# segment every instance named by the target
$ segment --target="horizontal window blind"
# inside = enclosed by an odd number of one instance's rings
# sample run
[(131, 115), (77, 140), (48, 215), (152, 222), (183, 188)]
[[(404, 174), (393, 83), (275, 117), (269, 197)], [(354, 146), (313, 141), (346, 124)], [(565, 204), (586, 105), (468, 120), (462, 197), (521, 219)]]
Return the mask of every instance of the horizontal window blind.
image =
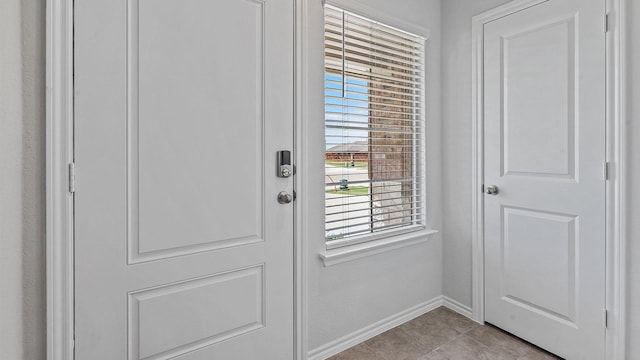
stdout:
[(342, 10), (326, 4), (325, 11), (325, 234), (328, 246), (346, 244), (370, 240), (375, 233), (417, 229), (424, 226), (424, 121), (424, 39), (414, 35)]

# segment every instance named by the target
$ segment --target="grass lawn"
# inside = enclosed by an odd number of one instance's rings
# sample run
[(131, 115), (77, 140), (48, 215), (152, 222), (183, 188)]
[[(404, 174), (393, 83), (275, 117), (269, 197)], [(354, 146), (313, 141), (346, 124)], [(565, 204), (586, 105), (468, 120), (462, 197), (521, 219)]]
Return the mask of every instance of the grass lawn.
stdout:
[[(348, 161), (331, 161), (327, 160), (326, 162), (325, 160), (325, 164), (330, 166), (341, 167), (351, 167), (351, 163)], [(368, 162), (355, 162), (354, 164), (356, 168), (367, 168), (368, 166)], [(349, 165), (345, 166), (345, 163)]]
[(365, 195), (369, 194), (369, 187), (363, 186), (349, 186), (349, 190), (340, 190), (338, 185), (336, 190), (326, 190), (326, 193), (334, 194), (355, 195)]

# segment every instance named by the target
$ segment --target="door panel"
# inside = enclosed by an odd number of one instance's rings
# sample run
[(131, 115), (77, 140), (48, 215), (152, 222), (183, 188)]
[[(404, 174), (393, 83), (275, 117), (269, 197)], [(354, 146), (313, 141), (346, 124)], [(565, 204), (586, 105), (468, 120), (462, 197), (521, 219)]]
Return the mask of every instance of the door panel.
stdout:
[(545, 316), (564, 319), (570, 322), (575, 320), (575, 306), (576, 244), (576, 237), (578, 221), (576, 216), (503, 206), (502, 211), (503, 237), (501, 262), (504, 266), (502, 273), (503, 294), (510, 303), (533, 310)]
[(605, 6), (602, 0), (552, 0), (486, 24), (484, 30), (485, 186), (496, 185), (500, 191), (494, 197), (485, 193), (485, 312), (487, 321), (567, 359), (604, 359), (604, 330), (602, 313), (605, 305), (605, 184), (602, 171), (605, 151), (605, 39), (602, 22)]
[(262, 38), (265, 30), (262, 20), (263, 4), (252, 0), (189, 0), (184, 3), (173, 0), (133, 0), (130, 6), (128, 42), (129, 81), (129, 179), (131, 186), (129, 204), (139, 211), (130, 211), (132, 261), (255, 242), (262, 238), (263, 158), (263, 63)]
[(293, 206), (276, 202), (279, 191), (292, 191), (293, 179), (276, 177), (276, 151), (293, 148), (293, 0), (130, 0), (126, 1), (86, 0), (75, 3), (75, 157), (77, 184), (75, 196), (76, 359), (292, 359), (293, 351)]
[(129, 311), (131, 319), (130, 347), (134, 358), (136, 353), (142, 358), (163, 356), (170, 357), (223, 341), (265, 327), (262, 309), (264, 305), (263, 290), (264, 267), (260, 265), (252, 268), (238, 270), (136, 292), (129, 294)]
[(505, 112), (502, 125), (504, 134), (502, 154), (504, 165), (503, 175), (549, 176), (573, 178), (576, 154), (574, 150), (575, 130), (575, 97), (576, 93), (574, 75), (576, 69), (575, 16), (573, 15), (565, 19), (528, 28), (501, 36), (502, 70), (500, 75), (504, 84), (503, 106)]

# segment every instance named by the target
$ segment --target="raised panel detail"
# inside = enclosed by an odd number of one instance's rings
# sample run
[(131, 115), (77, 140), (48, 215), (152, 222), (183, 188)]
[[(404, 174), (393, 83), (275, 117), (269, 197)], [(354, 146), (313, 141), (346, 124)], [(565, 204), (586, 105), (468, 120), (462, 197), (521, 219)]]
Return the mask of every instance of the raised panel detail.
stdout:
[(264, 182), (263, 69), (264, 3), (252, 0), (128, 0), (128, 92), (128, 152), (128, 248), (130, 264), (263, 241), (263, 195)]
[(502, 207), (502, 222), (503, 226), (501, 247), (502, 261), (502, 295), (503, 299), (564, 322), (574, 323), (576, 314), (576, 263), (578, 244), (578, 217), (576, 216), (536, 210)]
[(264, 327), (264, 267), (260, 266), (248, 268), (130, 293), (129, 298), (129, 360), (168, 359), (209, 346)]
[(542, 25), (502, 37), (501, 41), (502, 53), (501, 71), (502, 81), (502, 175), (518, 175), (552, 177), (577, 180), (577, 106), (577, 45), (575, 37), (576, 22), (574, 17)]

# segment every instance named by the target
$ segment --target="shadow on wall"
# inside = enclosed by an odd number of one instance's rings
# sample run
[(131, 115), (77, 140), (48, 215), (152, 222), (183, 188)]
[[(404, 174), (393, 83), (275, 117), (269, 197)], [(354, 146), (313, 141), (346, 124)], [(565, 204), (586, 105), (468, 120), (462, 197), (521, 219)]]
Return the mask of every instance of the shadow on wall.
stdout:
[(45, 47), (45, 22), (46, 0), (1, 0), (0, 5), (0, 64), (0, 114), (2, 122), (0, 133), (0, 183), (0, 312), (0, 359), (42, 360), (46, 359), (46, 297), (45, 266)]
[(23, 249), (22, 253), (23, 299), (23, 360), (46, 359), (46, 305), (45, 218), (45, 83), (46, 53), (45, 48), (46, 0), (41, 0), (33, 1), (21, 1), (22, 37), (22, 53), (23, 61), (22, 74), (23, 92), (22, 113), (22, 130), (23, 134), (22, 151), (22, 199)]

